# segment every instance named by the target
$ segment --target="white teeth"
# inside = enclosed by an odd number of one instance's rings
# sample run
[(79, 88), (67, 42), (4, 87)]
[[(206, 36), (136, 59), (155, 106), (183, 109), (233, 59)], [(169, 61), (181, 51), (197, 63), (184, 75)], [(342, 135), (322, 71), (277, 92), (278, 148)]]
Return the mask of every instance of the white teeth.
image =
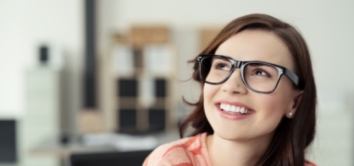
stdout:
[(245, 108), (243, 106), (240, 111), (241, 113), (245, 113)]
[(230, 111), (235, 112), (236, 112), (237, 109), (236, 106), (231, 106)]
[(222, 109), (224, 111), (234, 113), (240, 113), (244, 114), (249, 113), (251, 112), (243, 107), (240, 107), (236, 106), (223, 103), (220, 104), (220, 109)]
[(229, 105), (225, 105), (225, 110), (231, 110), (231, 106)]
[(240, 107), (236, 107), (236, 112), (240, 112), (241, 107), (240, 109)]

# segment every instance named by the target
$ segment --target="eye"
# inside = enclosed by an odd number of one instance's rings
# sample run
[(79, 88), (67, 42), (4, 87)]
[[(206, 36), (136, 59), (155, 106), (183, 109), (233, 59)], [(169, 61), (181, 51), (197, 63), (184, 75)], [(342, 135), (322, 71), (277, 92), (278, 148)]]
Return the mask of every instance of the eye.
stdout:
[(273, 66), (266, 64), (257, 63), (253, 63), (247, 65), (244, 70), (245, 70), (244, 73), (247, 79), (256, 79), (260, 81), (261, 80), (276, 80), (278, 75), (278, 70)]
[(270, 77), (270, 75), (268, 73), (261, 69), (255, 69), (254, 71), (254, 75), (261, 76)]
[(254, 72), (256, 74), (254, 75), (264, 76), (268, 76), (268, 75), (265, 71), (258, 69)]
[(227, 71), (231, 70), (231, 68), (232, 64), (226, 60), (218, 58), (214, 58), (212, 62), (212, 70), (216, 70)]
[(219, 62), (218, 61), (215, 65), (215, 69), (224, 70), (229, 70), (229, 66), (228, 68), (229, 65), (225, 63)]

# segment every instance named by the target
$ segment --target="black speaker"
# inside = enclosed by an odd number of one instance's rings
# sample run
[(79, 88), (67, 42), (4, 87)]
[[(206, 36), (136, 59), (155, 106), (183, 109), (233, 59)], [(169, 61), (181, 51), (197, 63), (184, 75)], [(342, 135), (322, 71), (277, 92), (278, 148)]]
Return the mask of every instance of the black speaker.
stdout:
[(17, 161), (17, 157), (16, 130), (16, 124), (15, 120), (0, 120), (0, 165), (3, 163), (16, 163)]
[(41, 47), (40, 45), (39, 52), (39, 60), (40, 64), (47, 64), (49, 60), (49, 50), (48, 46), (44, 45), (42, 45)]

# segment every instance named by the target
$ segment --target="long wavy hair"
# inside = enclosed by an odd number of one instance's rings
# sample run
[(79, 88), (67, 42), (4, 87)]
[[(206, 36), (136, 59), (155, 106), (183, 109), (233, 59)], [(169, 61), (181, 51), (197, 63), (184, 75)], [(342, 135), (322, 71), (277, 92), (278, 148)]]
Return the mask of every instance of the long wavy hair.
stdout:
[[(200, 54), (214, 54), (218, 47), (224, 42), (232, 36), (244, 30), (264, 30), (275, 34), (285, 43), (291, 54), (295, 68), (295, 72), (299, 77), (301, 84), (300, 88), (304, 91), (300, 102), (297, 108), (296, 113), (292, 119), (283, 118), (277, 128), (268, 148), (256, 165), (287, 166), (300, 166), (304, 165), (305, 159), (305, 150), (313, 140), (315, 133), (316, 111), (316, 89), (309, 50), (305, 41), (298, 31), (289, 24), (271, 16), (263, 14), (252, 14), (237, 18), (224, 27), (221, 31)], [(212, 135), (214, 132), (205, 115), (203, 104), (203, 91), (199, 99), (196, 103), (190, 103), (184, 100), (188, 104), (195, 106), (195, 108), (191, 114), (189, 114), (180, 127), (180, 137), (182, 138), (188, 127), (192, 126), (194, 129), (193, 135), (205, 132)], [(188, 62), (194, 63), (192, 78), (203, 86), (203, 82), (199, 77), (199, 71), (197, 57)]]

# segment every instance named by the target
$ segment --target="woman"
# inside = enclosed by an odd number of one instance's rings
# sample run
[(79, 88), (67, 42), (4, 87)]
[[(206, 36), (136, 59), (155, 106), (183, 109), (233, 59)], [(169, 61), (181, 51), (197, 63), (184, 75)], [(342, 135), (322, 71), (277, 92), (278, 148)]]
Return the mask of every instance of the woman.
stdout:
[(144, 166), (180, 165), (189, 166), (195, 165), (206, 166), (248, 166), (255, 165), (278, 166), (289, 166), (316, 165), (305, 159), (305, 151), (314, 138), (315, 126), (316, 90), (309, 51), (303, 38), (292, 26), (273, 17), (262, 14), (252, 14), (235, 19), (224, 28), (202, 53), (193, 60), (194, 66), (193, 78), (200, 83), (203, 88), (199, 101), (195, 104), (196, 108), (182, 124), (180, 128), (181, 138), (190, 124), (195, 130), (191, 137), (185, 138), (159, 147), (153, 151), (145, 161)]

